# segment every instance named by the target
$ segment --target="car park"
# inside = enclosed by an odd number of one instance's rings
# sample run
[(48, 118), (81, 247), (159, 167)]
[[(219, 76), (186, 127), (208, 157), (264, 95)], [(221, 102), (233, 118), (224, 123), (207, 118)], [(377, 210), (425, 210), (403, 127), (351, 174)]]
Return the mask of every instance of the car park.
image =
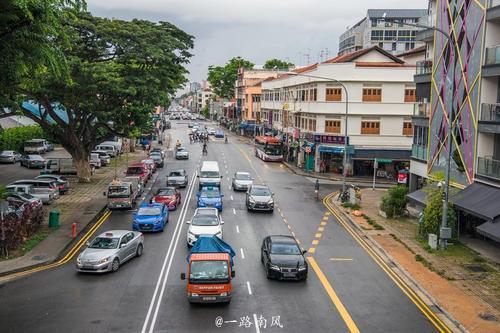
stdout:
[(28, 194), (32, 196), (41, 200), (43, 204), (51, 204), (55, 199), (54, 192), (49, 189), (42, 189), (36, 188), (32, 185), (28, 184), (10, 184), (5, 187), (7, 192), (22, 193)]
[(251, 185), (248, 190), (246, 196), (246, 206), (248, 211), (254, 210), (258, 210), (267, 211), (273, 212), (274, 208), (274, 195), (271, 191), (268, 186), (264, 185)]
[(53, 146), (47, 144), (47, 141), (44, 139), (33, 139), (25, 142), (24, 143), (24, 149), (23, 149), (25, 154), (43, 154), (48, 151), (52, 148), (53, 150)]
[(273, 278), (281, 280), (303, 280), (307, 279), (308, 271), (308, 265), (304, 255), (306, 251), (301, 249), (294, 237), (290, 236), (274, 235), (264, 237), (261, 248), (261, 261), (264, 266), (267, 278), (269, 279)]
[(43, 169), (44, 168), (46, 164), (46, 160), (42, 157), (39, 155), (31, 154), (29, 155), (25, 155), (21, 157), (20, 161), (20, 165), (29, 168), (39, 168)]
[(46, 180), (50, 180), (55, 181), (60, 194), (64, 194), (69, 190), (70, 186), (69, 182), (67, 178), (61, 175), (51, 174), (45, 174), (35, 177), (35, 179)]
[(175, 149), (175, 158), (178, 160), (185, 159), (185, 160), (189, 159), (189, 153), (186, 148), (181, 146)]
[(73, 158), (51, 158), (47, 160), (45, 166), (44, 174), (76, 174), (77, 172), (75, 163)]
[(101, 160), (99, 154), (95, 153), (91, 153), (90, 156), (89, 161), (90, 165), (97, 169), (101, 167)]
[(249, 187), (253, 184), (253, 179), (250, 174), (251, 173), (247, 172), (238, 171), (233, 175), (232, 182), (232, 189), (235, 191), (247, 191)]
[(184, 187), (188, 186), (188, 177), (187, 172), (183, 169), (179, 169), (175, 170), (172, 170), (167, 177), (166, 182), (167, 186)]
[(214, 207), (219, 211), (223, 211), (223, 203), (222, 199), (224, 195), (220, 191), (219, 187), (203, 187), (200, 192), (196, 193), (197, 201), (197, 207), (201, 208), (202, 207)]
[(181, 193), (177, 188), (169, 186), (170, 187), (162, 187), (158, 189), (152, 199), (152, 203), (161, 203), (167, 206), (169, 210), (175, 210), (181, 203)]
[(112, 157), (116, 157), (118, 154), (118, 152), (115, 146), (110, 144), (99, 144), (101, 145), (97, 145), (94, 150), (100, 150), (105, 151)]
[(27, 193), (17, 192), (6, 192), (5, 195), (6, 199), (9, 203), (14, 202), (18, 202), (24, 204), (29, 204), (35, 207), (41, 206), (42, 204), (42, 200), (32, 195)]
[(187, 233), (187, 242), (188, 246), (193, 246), (196, 241), (200, 235), (214, 235), (223, 240), (223, 230), (222, 226), (224, 223), (220, 218), (217, 208), (197, 208), (191, 220), (186, 222), (189, 226)]
[(115, 272), (127, 261), (135, 257), (139, 257), (143, 254), (144, 244), (144, 237), (142, 233), (133, 231), (123, 230), (112, 230), (101, 234), (92, 240), (77, 258), (76, 263), (77, 271), (81, 272), (92, 273)]
[(15, 151), (11, 150), (5, 150), (0, 152), (0, 163), (10, 163), (14, 164), (21, 160), (21, 155)]
[(58, 199), (59, 197), (59, 189), (55, 180), (49, 179), (27, 179), (23, 180), (18, 180), (8, 185), (32, 185), (35, 191), (46, 191), (53, 194), (54, 195), (52, 195), (54, 199)]
[(133, 222), (132, 224), (133, 230), (148, 232), (154, 232), (158, 231), (163, 232), (166, 223), (168, 223), (169, 216), (168, 209), (163, 203), (152, 203), (143, 203), (139, 208), (133, 215)]

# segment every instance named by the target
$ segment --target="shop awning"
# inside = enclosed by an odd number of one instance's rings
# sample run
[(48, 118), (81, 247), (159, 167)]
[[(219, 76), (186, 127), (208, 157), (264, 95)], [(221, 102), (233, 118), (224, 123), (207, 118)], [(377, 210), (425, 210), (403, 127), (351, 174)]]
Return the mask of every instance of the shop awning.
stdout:
[(320, 153), (343, 153), (344, 151), (344, 147), (333, 146), (321, 145), (318, 148)]
[(425, 207), (427, 204), (427, 198), (428, 194), (426, 188), (422, 188), (422, 189), (407, 194), (407, 197), (410, 201), (411, 202), (418, 204)]
[(493, 221), (500, 217), (500, 188), (498, 188), (481, 183), (475, 182), (457, 194), (454, 201), (454, 207), (470, 214), (481, 218), (487, 221)]
[(497, 242), (500, 242), (500, 221), (495, 222), (489, 221), (487, 222), (482, 224), (476, 227), (476, 231), (480, 234), (493, 240)]
[(354, 154), (353, 159), (360, 159), (373, 160), (374, 158), (381, 159), (388, 159), (400, 161), (410, 161), (411, 150), (402, 150), (392, 149), (394, 150), (386, 149), (362, 149), (356, 148)]

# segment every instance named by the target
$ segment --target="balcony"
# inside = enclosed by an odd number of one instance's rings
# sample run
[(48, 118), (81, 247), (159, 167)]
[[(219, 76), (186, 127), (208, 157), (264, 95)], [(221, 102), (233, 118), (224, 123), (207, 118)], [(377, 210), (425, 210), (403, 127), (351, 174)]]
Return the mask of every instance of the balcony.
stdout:
[(478, 131), (484, 133), (500, 133), (500, 103), (482, 103), (481, 108), (481, 112), (478, 124)]
[(486, 20), (489, 21), (500, 22), (500, 0), (488, 0), (487, 3), (487, 13)]
[(428, 160), (427, 147), (425, 146), (420, 145), (416, 144), (413, 144), (412, 147), (411, 157), (419, 160), (426, 161)]
[(414, 104), (413, 116), (416, 117), (424, 117), (428, 118), (430, 115), (431, 111), (431, 107), (429, 102), (419, 102)]
[(482, 71), (482, 77), (491, 77), (500, 76), (500, 45), (495, 46), (489, 47), (486, 48), (486, 52), (485, 59)]
[(481, 176), (491, 178), (500, 181), (500, 162), (499, 160), (495, 160), (490, 157), (478, 157), (478, 162), (477, 167), (476, 174)]
[(420, 61), (416, 61), (416, 73), (414, 77), (414, 82), (417, 83), (428, 83), (431, 81), (432, 69), (433, 64), (431, 60), (424, 60)]

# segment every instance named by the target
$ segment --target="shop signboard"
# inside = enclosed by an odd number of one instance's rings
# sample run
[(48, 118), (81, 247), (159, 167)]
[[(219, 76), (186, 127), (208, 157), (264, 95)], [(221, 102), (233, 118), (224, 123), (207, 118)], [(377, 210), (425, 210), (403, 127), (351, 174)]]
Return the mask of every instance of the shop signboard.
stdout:
[[(318, 134), (308, 133), (306, 135), (306, 140), (317, 143), (332, 144), (345, 144), (345, 137), (343, 136), (329, 135)], [(349, 138), (347, 138), (347, 139), (349, 143)]]

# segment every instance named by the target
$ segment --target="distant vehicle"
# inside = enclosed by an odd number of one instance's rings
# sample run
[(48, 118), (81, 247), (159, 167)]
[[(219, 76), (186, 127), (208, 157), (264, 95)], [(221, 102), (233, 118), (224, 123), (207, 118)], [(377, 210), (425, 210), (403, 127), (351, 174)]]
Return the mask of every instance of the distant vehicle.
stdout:
[(207, 128), (207, 131), (208, 135), (214, 136), (216, 134), (216, 130), (213, 128)]
[(139, 176), (142, 180), (145, 185), (150, 178), (151, 176), (150, 168), (145, 164), (143, 163), (136, 163), (129, 166), (128, 167), (126, 172), (125, 173), (126, 176)]
[(47, 163), (45, 159), (39, 155), (25, 155), (21, 157), (20, 161), (20, 165), (29, 168), (39, 168), (43, 169), (46, 165), (46, 163)]
[(289, 279), (294, 280), (303, 280), (307, 279), (308, 271), (308, 264), (304, 257), (306, 251), (301, 249), (293, 236), (272, 235), (264, 238), (261, 248), (261, 261), (265, 267), (267, 279), (273, 278), (281, 280)]
[(59, 190), (56, 181), (48, 179), (26, 179), (22, 180), (18, 180), (8, 185), (32, 185), (35, 191), (31, 192), (26, 192), (34, 195), (37, 193), (42, 193), (47, 192), (52, 195), (53, 199), (58, 199), (60, 195), (59, 194)]
[(35, 178), (35, 179), (44, 180), (48, 180), (55, 181), (60, 194), (64, 194), (68, 192), (70, 187), (69, 180), (68, 182), (67, 178), (61, 175), (51, 174), (43, 174), (36, 177)]
[(122, 264), (134, 257), (139, 257), (143, 254), (144, 244), (144, 236), (139, 232), (124, 230), (111, 230), (101, 234), (92, 240), (77, 258), (76, 263), (77, 271), (82, 272), (96, 273), (109, 272), (116, 272)]
[(24, 152), (27, 154), (43, 154), (48, 151), (48, 149), (52, 148), (50, 147), (45, 139), (31, 139), (33, 140), (29, 140), (24, 143)]
[(219, 211), (223, 211), (223, 204), (222, 199), (224, 195), (221, 193), (219, 188), (215, 187), (203, 187), (201, 191), (196, 194), (197, 200), (197, 207), (201, 208), (208, 207), (214, 207)]
[(188, 177), (187, 172), (183, 169), (179, 169), (171, 171), (167, 177), (166, 182), (167, 186), (186, 187), (188, 184)]
[(21, 155), (18, 153), (12, 150), (5, 150), (0, 152), (0, 163), (10, 163), (14, 164), (19, 161), (21, 160)]
[(114, 145), (106, 144), (99, 144), (101, 145), (97, 145), (94, 150), (101, 150), (105, 151), (112, 157), (116, 157), (118, 154), (118, 152), (115, 146)]
[(187, 242), (188, 246), (193, 246), (197, 240), (200, 235), (213, 235), (223, 239), (223, 230), (222, 225), (225, 223), (220, 218), (217, 208), (197, 208), (191, 220), (186, 222), (189, 226), (187, 233)]
[(265, 161), (279, 162), (283, 161), (283, 143), (277, 138), (269, 136), (257, 136), (255, 139), (255, 156)]
[(167, 206), (169, 210), (176, 210), (181, 203), (181, 193), (177, 188), (173, 187), (160, 187), (156, 192), (152, 199), (153, 203), (162, 203)]
[(201, 167), (199, 176), (199, 191), (204, 187), (220, 187), (222, 176), (219, 169), (218, 163), (215, 161), (204, 161)]
[(233, 259), (235, 253), (231, 246), (219, 238), (214, 236), (206, 235), (200, 235), (199, 240), (195, 243), (188, 256), (187, 277), (185, 273), (181, 273), (180, 280), (187, 280), (186, 290), (189, 303), (224, 303), (229, 304), (232, 296), (232, 280), (235, 276), (234, 264)]
[(165, 158), (165, 150), (163, 148), (159, 147), (153, 147), (155, 148), (151, 149), (150, 154), (158, 152), (161, 154), (162, 158)]
[(177, 160), (184, 159), (189, 159), (189, 153), (186, 149), (186, 148), (181, 146), (175, 149), (175, 157)]
[(274, 195), (271, 191), (268, 186), (264, 185), (251, 185), (246, 195), (246, 206), (248, 211), (253, 210), (261, 210), (273, 212), (274, 208)]
[(143, 194), (145, 186), (141, 177), (137, 176), (126, 176), (126, 177), (121, 179), (126, 182), (131, 182), (132, 184), (133, 189), (137, 188), (137, 194), (136, 201), (139, 197), (139, 196)]
[(101, 167), (101, 159), (99, 154), (97, 153), (92, 153), (91, 152), (89, 161), (90, 165), (97, 169)]
[(31, 195), (36, 198), (41, 200), (43, 204), (51, 204), (55, 199), (54, 195), (54, 191), (48, 189), (44, 189), (36, 188), (30, 184), (11, 184), (6, 186), (6, 191), (10, 193), (11, 192)]
[(253, 179), (250, 174), (250, 173), (246, 172), (236, 171), (232, 179), (232, 189), (235, 191), (246, 191), (253, 183)]
[(143, 203), (138, 210), (138, 211), (133, 214), (133, 221), (132, 226), (133, 230), (146, 231), (153, 232), (158, 231), (163, 232), (165, 226), (168, 222), (169, 217), (168, 208), (164, 204), (160, 203)]
[(162, 156), (161, 152), (151, 152), (149, 156), (149, 158), (153, 160), (155, 163), (157, 168), (163, 168), (164, 166), (164, 160)]
[(76, 174), (77, 172), (76, 167), (72, 158), (51, 158), (49, 159), (48, 159), (46, 164), (43, 173), (48, 174)]
[(122, 140), (120, 139), (117, 141), (110, 141), (110, 140), (102, 142), (100, 145), (109, 145), (114, 146), (117, 154), (118, 155), (122, 154), (123, 150), (122, 149)]
[(100, 150), (95, 150), (90, 153), (97, 154), (98, 154), (101, 162), (101, 166), (105, 166), (109, 165), (111, 161), (111, 157), (110, 156), (106, 151)]
[(224, 136), (225, 136), (223, 131), (219, 130), (218, 129), (215, 133), (215, 138), (224, 138)]
[(7, 202), (17, 202), (25, 204), (26, 203), (32, 205), (33, 207), (37, 207), (42, 205), (42, 200), (30, 194), (21, 192), (8, 192), (5, 194)]
[(194, 124), (190, 122), (189, 124), (188, 122), (188, 128), (193, 128), (193, 126)]
[(107, 197), (108, 203), (107, 205), (109, 209), (114, 209), (127, 208), (131, 209), (135, 204), (136, 200), (138, 196), (138, 187), (130, 182), (123, 180), (114, 180), (109, 183), (107, 190), (102, 194)]
[(150, 158), (148, 159), (144, 159), (140, 162), (142, 163), (149, 167), (151, 174), (156, 172), (157, 170), (156, 164), (154, 160)]
[(164, 122), (165, 127), (166, 129), (170, 129), (171, 127), (171, 122), (167, 120), (167, 121)]

